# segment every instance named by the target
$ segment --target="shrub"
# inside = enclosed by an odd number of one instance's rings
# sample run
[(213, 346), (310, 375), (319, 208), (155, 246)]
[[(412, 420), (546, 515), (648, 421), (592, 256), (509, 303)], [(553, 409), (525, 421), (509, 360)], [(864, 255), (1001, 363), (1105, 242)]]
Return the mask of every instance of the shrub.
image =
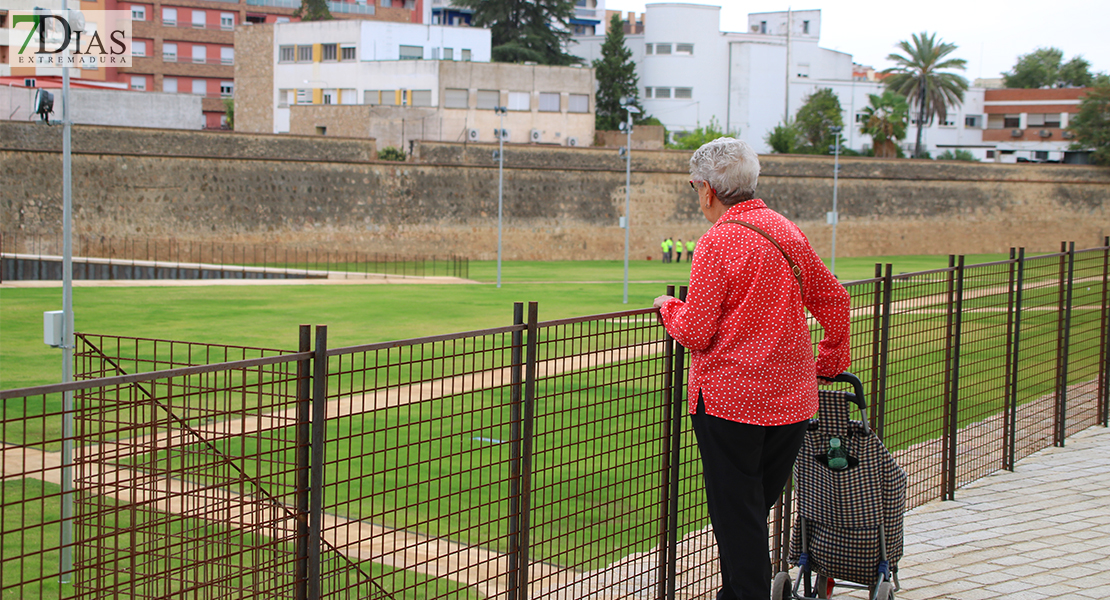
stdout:
[(402, 162), (406, 160), (406, 155), (404, 151), (392, 146), (387, 146), (378, 152), (378, 156), (379, 160), (390, 161), (395, 161)]

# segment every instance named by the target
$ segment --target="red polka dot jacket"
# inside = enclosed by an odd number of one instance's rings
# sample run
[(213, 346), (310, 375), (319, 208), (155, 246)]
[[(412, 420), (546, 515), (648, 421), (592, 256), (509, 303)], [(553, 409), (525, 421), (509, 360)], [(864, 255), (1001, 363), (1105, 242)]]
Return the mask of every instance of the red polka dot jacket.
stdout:
[[(729, 420), (767, 426), (790, 424), (810, 418), (818, 409), (816, 375), (832, 377), (846, 370), (850, 363), (849, 321), (850, 296), (819, 259), (801, 230), (785, 217), (768, 208), (762, 200), (754, 199), (734, 205), (700, 238), (695, 246), (687, 301), (669, 300), (661, 308), (662, 319), (669, 334), (690, 351), (688, 411), (695, 413), (699, 391), (708, 414)], [(799, 285), (781, 252), (761, 234), (728, 220), (742, 220), (760, 227), (774, 238), (802, 271), (804, 301)], [(815, 361), (804, 309), (808, 308), (825, 330)]]

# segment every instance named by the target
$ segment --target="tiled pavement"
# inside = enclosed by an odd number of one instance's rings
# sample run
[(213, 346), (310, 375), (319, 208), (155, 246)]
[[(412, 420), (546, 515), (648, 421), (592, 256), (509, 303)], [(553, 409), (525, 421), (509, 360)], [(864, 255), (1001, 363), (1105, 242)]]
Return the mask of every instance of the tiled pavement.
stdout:
[(1064, 448), (1048, 448), (1019, 461), (1014, 472), (1000, 471), (958, 490), (954, 501), (928, 503), (907, 514), (905, 525), (905, 555), (900, 564), (901, 591), (895, 595), (900, 600), (973, 600), (1110, 599), (1110, 429), (1095, 426), (1068, 438)]

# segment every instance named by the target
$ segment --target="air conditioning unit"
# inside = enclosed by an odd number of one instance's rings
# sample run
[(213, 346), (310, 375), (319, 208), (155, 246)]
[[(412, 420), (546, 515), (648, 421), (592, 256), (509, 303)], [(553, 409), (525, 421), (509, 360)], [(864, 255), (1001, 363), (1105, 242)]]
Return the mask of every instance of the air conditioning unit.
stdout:
[(470, 141), (475, 141), (475, 142), (479, 140), (479, 130), (472, 128), (473, 129), (468, 129), (467, 134), (467, 140)]
[(1042, 138), (1048, 138), (1052, 136), (1052, 132), (1047, 129), (1043, 129), (1039, 131), (1039, 136)]
[(567, 140), (567, 145), (571, 147), (576, 147), (578, 144), (578, 138), (576, 137), (568, 137)]
[(541, 141), (541, 131), (537, 129), (532, 129), (530, 132), (530, 141), (533, 143), (537, 143)]
[(509, 141), (510, 137), (510, 130), (506, 129), (494, 129), (494, 138), (505, 141)]
[(1017, 138), (1022, 137), (1023, 133), (1023, 129), (1013, 129), (1011, 132), (1011, 137), (1013, 137)]
[(1064, 130), (1062, 133), (1062, 137), (1065, 139), (1073, 139), (1075, 136), (1074, 132), (1073, 132), (1069, 130)]

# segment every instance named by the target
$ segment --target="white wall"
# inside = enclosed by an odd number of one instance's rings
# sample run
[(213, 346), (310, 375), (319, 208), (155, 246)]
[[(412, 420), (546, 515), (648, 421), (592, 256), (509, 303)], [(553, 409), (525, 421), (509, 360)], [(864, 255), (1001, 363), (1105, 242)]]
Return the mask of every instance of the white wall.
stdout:
[[(177, 129), (203, 129), (205, 125), (201, 97), (188, 94), (74, 88), (70, 90), (72, 119), (79, 124)], [(0, 91), (0, 109), (5, 120), (22, 121), (40, 119), (29, 111), (36, 91), (32, 88), (1, 86)], [(51, 122), (61, 119), (61, 89), (49, 89), (54, 96), (54, 112), (51, 116)]]

